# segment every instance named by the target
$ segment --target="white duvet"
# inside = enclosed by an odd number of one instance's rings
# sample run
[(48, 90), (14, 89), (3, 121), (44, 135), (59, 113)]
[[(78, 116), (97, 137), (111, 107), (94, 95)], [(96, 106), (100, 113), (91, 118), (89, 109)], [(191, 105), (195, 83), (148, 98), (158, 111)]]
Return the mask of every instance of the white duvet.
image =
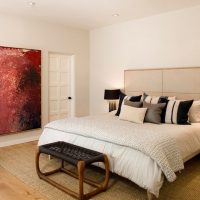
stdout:
[[(66, 128), (62, 120), (55, 122), (51, 123), (46, 126), (41, 136), (39, 141), (39, 145), (41, 145), (57, 141), (64, 141), (72, 143), (81, 146), (102, 152), (108, 155), (110, 161), (111, 167), (111, 171), (129, 179), (150, 192), (157, 196), (158, 196), (160, 187), (162, 186), (163, 180), (162, 170), (154, 160), (144, 153), (140, 151), (134, 149), (127, 146), (121, 145), (125, 143), (117, 142), (110, 142), (113, 140), (104, 140), (100, 137), (98, 137), (102, 139), (97, 139), (94, 137), (87, 137), (90, 135), (76, 134), (72, 131), (68, 131), (68, 133), (64, 130), (71, 130)], [(197, 154), (200, 150), (200, 124), (186, 125), (174, 125), (164, 124), (160, 125), (150, 124), (136, 124), (129, 122), (122, 121), (118, 121), (118, 117), (117, 117), (112, 114), (107, 114), (109, 115), (100, 116), (101, 119), (108, 121), (116, 121), (116, 125), (121, 124), (137, 130), (142, 133), (147, 130), (149, 134), (150, 133), (160, 134), (167, 135), (171, 136), (175, 141), (180, 152), (181, 157), (185, 161)], [(122, 137), (123, 135), (122, 133), (121, 138), (125, 138), (127, 137)], [(113, 128), (113, 130), (118, 131), (118, 130)], [(127, 140), (123, 142), (130, 142)], [(101, 132), (97, 133), (100, 134)]]

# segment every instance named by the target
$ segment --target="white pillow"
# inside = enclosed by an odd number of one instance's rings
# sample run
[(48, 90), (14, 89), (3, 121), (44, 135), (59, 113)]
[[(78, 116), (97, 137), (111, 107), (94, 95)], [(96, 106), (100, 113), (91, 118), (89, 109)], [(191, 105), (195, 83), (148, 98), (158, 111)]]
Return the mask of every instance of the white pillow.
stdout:
[(189, 111), (189, 121), (192, 123), (196, 123), (200, 122), (200, 101), (194, 101)]
[(144, 118), (147, 110), (147, 108), (137, 108), (125, 105), (122, 105), (121, 111), (119, 117), (120, 120), (124, 120), (142, 124), (144, 122)]

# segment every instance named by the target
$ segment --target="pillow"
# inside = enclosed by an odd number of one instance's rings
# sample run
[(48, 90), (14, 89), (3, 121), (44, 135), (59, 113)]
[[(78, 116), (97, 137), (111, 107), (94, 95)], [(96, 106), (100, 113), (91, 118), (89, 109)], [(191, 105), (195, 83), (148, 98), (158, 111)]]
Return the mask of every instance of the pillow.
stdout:
[[(123, 101), (126, 96), (124, 93), (121, 93), (119, 99), (119, 103), (117, 111), (115, 115), (117, 116), (121, 115), (120, 114), (122, 103)], [(138, 95), (140, 96), (127, 96), (127, 99), (133, 102), (140, 102), (141, 98), (142, 95)]]
[(171, 100), (173, 101), (168, 101), (167, 105), (166, 110), (164, 121), (165, 123), (172, 124), (189, 124), (188, 121), (188, 113), (191, 106), (192, 106), (193, 100), (186, 101), (178, 100)]
[(120, 112), (119, 118), (120, 120), (124, 120), (136, 123), (142, 124), (144, 121), (145, 114), (147, 110), (147, 108), (139, 108), (128, 106), (123, 104), (121, 110), (121, 114)]
[(147, 110), (144, 121), (147, 122), (158, 124), (162, 123), (161, 122), (161, 114), (163, 109), (166, 105), (166, 103), (162, 103), (154, 104), (146, 103), (145, 100), (143, 103), (143, 107), (147, 108)]
[(167, 102), (170, 100), (174, 100), (176, 99), (175, 95), (174, 97), (162, 96), (151, 96), (145, 93), (143, 93), (143, 103), (145, 100), (145, 102), (153, 104), (162, 103), (166, 103), (166, 104), (162, 111), (161, 116), (161, 122), (164, 123), (165, 123), (165, 117)]
[(144, 103), (140, 102), (133, 102), (129, 100), (125, 99), (124, 99), (123, 103), (124, 102), (123, 104), (128, 106), (135, 107), (139, 108), (143, 106), (141, 105)]
[(199, 123), (200, 121), (200, 101), (194, 101), (189, 111), (189, 121), (192, 123)]
[(147, 102), (148, 103), (154, 104), (161, 103), (167, 103), (168, 100), (175, 100), (176, 97), (161, 96), (151, 96), (145, 93), (143, 93), (143, 101)]

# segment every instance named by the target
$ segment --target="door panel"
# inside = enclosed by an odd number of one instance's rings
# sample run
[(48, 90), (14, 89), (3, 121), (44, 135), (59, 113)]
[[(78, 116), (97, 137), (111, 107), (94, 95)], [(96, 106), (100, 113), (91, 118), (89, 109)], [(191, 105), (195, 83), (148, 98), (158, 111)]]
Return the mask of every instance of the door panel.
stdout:
[(70, 67), (71, 69), (70, 60), (70, 56), (59, 54), (50, 54), (49, 57), (49, 121), (65, 118), (70, 116), (70, 112), (71, 106), (70, 100), (68, 100), (68, 96), (70, 96), (71, 82), (71, 72)]
[(59, 83), (59, 73), (58, 73), (55, 71), (50, 71), (49, 76), (49, 86), (57, 86)]

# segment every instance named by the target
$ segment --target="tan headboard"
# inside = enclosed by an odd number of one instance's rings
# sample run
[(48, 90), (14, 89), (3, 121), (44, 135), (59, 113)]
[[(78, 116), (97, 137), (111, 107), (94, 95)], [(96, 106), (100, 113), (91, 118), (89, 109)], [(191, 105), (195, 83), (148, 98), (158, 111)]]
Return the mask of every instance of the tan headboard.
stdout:
[(137, 95), (145, 92), (151, 95), (160, 95), (175, 96), (179, 99), (200, 99), (200, 67), (193, 67), (191, 68), (170, 68), (152, 69), (124, 70), (124, 90), (127, 95)]

